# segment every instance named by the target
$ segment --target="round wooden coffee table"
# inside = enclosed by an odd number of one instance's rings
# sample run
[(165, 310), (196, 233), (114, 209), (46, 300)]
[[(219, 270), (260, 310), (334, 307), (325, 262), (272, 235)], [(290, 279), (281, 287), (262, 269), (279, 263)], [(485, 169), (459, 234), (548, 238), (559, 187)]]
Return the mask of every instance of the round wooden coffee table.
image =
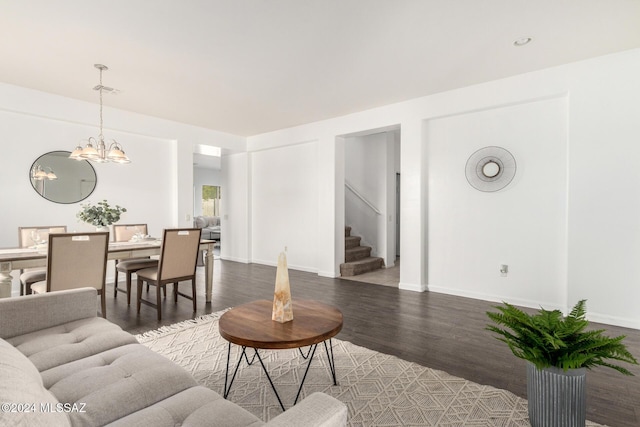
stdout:
[[(294, 403), (296, 404), (318, 345), (323, 342), (326, 351), (334, 384), (337, 385), (331, 338), (339, 333), (343, 325), (343, 315), (337, 308), (317, 301), (307, 300), (293, 300), (293, 320), (285, 323), (278, 322), (271, 320), (273, 301), (261, 300), (234, 307), (222, 315), (219, 321), (219, 331), (222, 337), (229, 342), (226, 368), (224, 397), (227, 398), (240, 365), (243, 359), (249, 366), (258, 359), (283, 410), (285, 409), (280, 397), (268, 373), (258, 350), (265, 349), (273, 350), (280, 349), (298, 349), (303, 358), (308, 360), (305, 372), (298, 390)], [(240, 345), (242, 349), (230, 381), (228, 380), (230, 363), (231, 344)], [(254, 349), (254, 355), (250, 361), (247, 353), (248, 348)], [(301, 348), (310, 346), (308, 353), (304, 353)]]

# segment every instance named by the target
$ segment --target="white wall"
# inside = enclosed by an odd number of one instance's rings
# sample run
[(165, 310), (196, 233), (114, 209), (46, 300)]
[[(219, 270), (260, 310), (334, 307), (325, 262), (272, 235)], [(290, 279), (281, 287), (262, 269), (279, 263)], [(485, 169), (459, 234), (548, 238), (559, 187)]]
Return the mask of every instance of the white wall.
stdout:
[(572, 75), (569, 113), (570, 131), (569, 192), (568, 301), (572, 302), (587, 298), (589, 311), (594, 311), (599, 319), (608, 323), (619, 324), (640, 328), (640, 188), (640, 108), (637, 103), (640, 97), (640, 49), (596, 59), (587, 63)]
[(264, 264), (276, 265), (279, 253), (287, 247), (287, 261), (290, 268), (303, 270), (318, 271), (316, 264), (318, 209), (318, 175), (316, 167), (317, 144), (312, 142), (279, 148), (251, 153), (251, 180), (252, 260)]
[[(429, 250), (429, 290), (476, 297), (498, 299), (508, 296), (511, 300), (526, 304), (536, 300), (549, 308), (563, 308), (566, 295), (567, 171), (567, 99), (564, 97), (473, 112), (428, 121), (425, 142), (428, 146), (429, 182), (428, 238)], [(500, 146), (509, 151), (516, 160), (516, 175), (508, 187), (496, 192), (480, 192), (468, 183), (464, 173), (467, 160), (476, 150), (488, 146)], [(502, 278), (499, 271), (500, 264), (508, 264), (509, 274)]]
[[(312, 163), (291, 147), (310, 141), (317, 141), (317, 171), (334, 179), (314, 201), (282, 195), (278, 202), (309, 214), (315, 207), (337, 206), (340, 202), (339, 148), (341, 136), (397, 124), (402, 128), (401, 156), (401, 256), (400, 288), (454, 293), (493, 301), (504, 300), (530, 306), (570, 307), (580, 298), (587, 298), (590, 318), (640, 329), (640, 316), (636, 301), (640, 301), (640, 192), (636, 190), (640, 177), (637, 161), (640, 156), (640, 123), (637, 102), (640, 97), (640, 49), (616, 54), (468, 87), (336, 118), (247, 138), (248, 151), (276, 150), (303, 163)], [(470, 153), (484, 145), (502, 145), (513, 151), (519, 166), (515, 183), (491, 198), (469, 187), (464, 178), (464, 165)], [(298, 223), (298, 234), (334, 235), (317, 243), (316, 257), (306, 256), (298, 265), (305, 269), (327, 271), (342, 238), (340, 228), (322, 216)], [(280, 241), (285, 227), (272, 227), (269, 221), (253, 221), (253, 233), (263, 241)], [(288, 180), (306, 182), (310, 179), (306, 169), (292, 168)], [(268, 180), (273, 168), (254, 168), (252, 182)], [(508, 278), (499, 278), (497, 268), (502, 262), (511, 265)], [(454, 205), (453, 194), (463, 197)], [(475, 218), (468, 213), (476, 208)]]
[(225, 241), (221, 248), (221, 258), (223, 259), (246, 263), (251, 262), (251, 214), (250, 210), (251, 202), (251, 179), (250, 156), (247, 152), (222, 156), (222, 186), (226, 189), (221, 202), (221, 236), (224, 236)]

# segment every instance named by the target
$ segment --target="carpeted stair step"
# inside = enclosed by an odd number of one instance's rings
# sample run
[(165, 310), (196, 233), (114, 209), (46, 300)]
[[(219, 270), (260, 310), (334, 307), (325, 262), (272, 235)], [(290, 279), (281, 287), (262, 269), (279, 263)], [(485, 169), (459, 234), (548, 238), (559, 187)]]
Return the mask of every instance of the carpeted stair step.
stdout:
[(349, 249), (354, 248), (360, 246), (361, 237), (357, 236), (347, 236), (349, 237), (345, 237), (345, 249)]
[(382, 268), (384, 264), (383, 259), (378, 257), (369, 257), (363, 259), (351, 262), (347, 262), (340, 265), (341, 276), (347, 277), (361, 274)]
[(367, 246), (356, 246), (358, 247), (347, 249), (345, 251), (345, 262), (351, 262), (370, 257), (372, 248)]

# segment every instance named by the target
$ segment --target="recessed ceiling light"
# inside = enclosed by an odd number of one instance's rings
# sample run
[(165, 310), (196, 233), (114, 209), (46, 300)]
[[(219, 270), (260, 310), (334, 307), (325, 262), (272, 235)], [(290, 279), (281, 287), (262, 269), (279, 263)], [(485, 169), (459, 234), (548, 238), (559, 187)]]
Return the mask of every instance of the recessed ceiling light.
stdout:
[(532, 38), (530, 37), (523, 37), (516, 39), (513, 43), (513, 45), (518, 47), (526, 45), (532, 41)]

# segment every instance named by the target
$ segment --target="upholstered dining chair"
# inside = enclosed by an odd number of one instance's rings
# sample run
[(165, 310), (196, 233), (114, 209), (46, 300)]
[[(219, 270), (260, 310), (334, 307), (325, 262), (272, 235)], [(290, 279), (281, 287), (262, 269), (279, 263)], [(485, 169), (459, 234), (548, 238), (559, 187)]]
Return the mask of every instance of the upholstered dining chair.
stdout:
[[(158, 266), (154, 268), (148, 268), (137, 271), (137, 311), (140, 312), (141, 303), (157, 307), (157, 321), (161, 320), (161, 288), (165, 290), (168, 283), (173, 283), (174, 302), (177, 302), (179, 295), (192, 300), (193, 304), (193, 310), (196, 311), (197, 302), (196, 293), (196, 264), (201, 234), (201, 229), (195, 228), (185, 228), (181, 229), (164, 229), (160, 259)], [(141, 298), (143, 282), (156, 286), (156, 304)], [(191, 280), (192, 296), (179, 292), (179, 281)]]
[(61, 233), (49, 234), (48, 246), (47, 273), (46, 281), (39, 282), (32, 285), (32, 292), (38, 294), (85, 287), (95, 287), (101, 299), (101, 311), (102, 317), (106, 318), (105, 282), (109, 237), (109, 232), (91, 232), (89, 233)]
[[(131, 299), (131, 279), (133, 274), (142, 269), (146, 268), (157, 267), (158, 263), (157, 259), (148, 257), (144, 258), (139, 258), (123, 260), (116, 260), (114, 283), (114, 299), (119, 291), (127, 294), (127, 304), (130, 305)], [(136, 234), (148, 235), (148, 229), (147, 224), (120, 224), (113, 225), (114, 239), (117, 242), (130, 241)], [(126, 290), (122, 289), (118, 287), (118, 273), (121, 272), (126, 275)]]
[[(64, 226), (36, 226), (32, 227), (18, 227), (18, 235), (19, 247), (26, 248), (35, 245), (40, 242), (47, 242), (50, 233), (66, 233), (68, 227)], [(42, 267), (43, 268), (31, 268), (20, 270), (20, 295), (31, 294), (31, 284), (46, 280), (46, 268)], [(39, 240), (38, 242), (34, 241), (34, 234), (36, 232)]]

